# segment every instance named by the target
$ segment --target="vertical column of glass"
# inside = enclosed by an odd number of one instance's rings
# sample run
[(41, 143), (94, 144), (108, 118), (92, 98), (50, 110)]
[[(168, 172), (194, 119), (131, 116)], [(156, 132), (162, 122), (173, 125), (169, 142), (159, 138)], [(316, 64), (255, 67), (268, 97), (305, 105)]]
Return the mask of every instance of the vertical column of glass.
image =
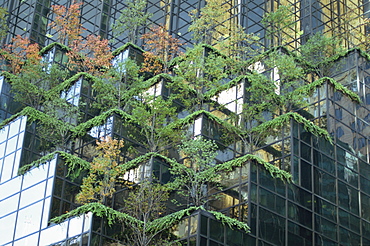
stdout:
[(4, 182), (16, 176), (20, 164), (20, 160), (22, 152), (23, 142), (25, 132), (27, 117), (23, 116), (18, 118), (9, 124), (4, 127), (0, 130), (0, 182)]

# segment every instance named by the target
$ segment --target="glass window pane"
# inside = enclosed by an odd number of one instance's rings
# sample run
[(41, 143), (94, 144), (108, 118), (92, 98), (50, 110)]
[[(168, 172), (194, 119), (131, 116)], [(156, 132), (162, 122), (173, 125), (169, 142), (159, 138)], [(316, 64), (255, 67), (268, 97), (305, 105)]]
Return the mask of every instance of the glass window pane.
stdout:
[(3, 182), (10, 179), (12, 176), (14, 161), (15, 154), (14, 153), (8, 156), (4, 159), (3, 168), (1, 175), (1, 181)]
[(38, 231), (40, 227), (40, 223), (42, 214), (42, 211), (43, 201), (39, 202), (19, 211), (18, 214), (16, 229), (15, 238), (17, 239), (32, 233)]
[(0, 202), (0, 217), (2, 217), (5, 215), (15, 211), (17, 209), (19, 200), (19, 193), (16, 194), (12, 196), (7, 198)]
[(1, 219), (0, 220), (0, 228), (1, 234), (0, 241), (0, 245), (7, 243), (13, 239), (14, 230), (16, 218), (16, 213), (14, 213), (12, 214), (7, 216)]
[(34, 245), (38, 245), (38, 241), (39, 233), (35, 233), (35, 234), (30, 235), (25, 238), (19, 240), (14, 242), (13, 246), (17, 246)]
[(17, 146), (17, 142), (18, 138), (17, 137), (13, 137), (9, 139), (8, 139), (6, 147), (6, 151), (5, 155), (7, 155), (15, 151)]
[(29, 171), (24, 175), (23, 186), (22, 184), (22, 189), (25, 189), (41, 181), (42, 180), (46, 179), (47, 175), (47, 169), (46, 165), (40, 165), (40, 166)]
[(45, 230), (42, 231), (40, 237), (39, 245), (49, 245), (53, 243), (61, 241), (67, 238), (67, 222), (65, 222), (58, 225), (54, 225), (49, 227)]
[(44, 196), (46, 183), (45, 181), (41, 183), (26, 190), (21, 191), (20, 208), (21, 208), (39, 200), (43, 198)]

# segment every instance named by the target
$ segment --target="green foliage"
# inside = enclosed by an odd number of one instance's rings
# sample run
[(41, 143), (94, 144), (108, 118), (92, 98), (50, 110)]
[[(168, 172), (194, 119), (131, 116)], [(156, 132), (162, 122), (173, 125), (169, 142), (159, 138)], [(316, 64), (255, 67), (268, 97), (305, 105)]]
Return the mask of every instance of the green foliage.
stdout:
[(121, 14), (112, 27), (115, 38), (122, 34), (127, 33), (128, 41), (133, 43), (137, 42), (139, 34), (139, 29), (145, 26), (149, 19), (153, 15), (150, 13), (145, 13), (146, 6), (147, 4), (147, 0), (125, 0), (126, 7), (121, 11)]
[(86, 161), (81, 159), (78, 157), (62, 151), (55, 151), (51, 153), (50, 153), (31, 163), (23, 166), (18, 170), (18, 175), (23, 175), (27, 173), (28, 171), (34, 167), (38, 167), (43, 164), (53, 159), (58, 155), (65, 161), (65, 163), (68, 167), (68, 172), (66, 176), (71, 178), (73, 180), (78, 177), (81, 173), (82, 170), (86, 170), (90, 168), (90, 163)]
[(93, 202), (81, 206), (67, 213), (60, 216), (54, 218), (50, 220), (50, 223), (57, 223), (57, 224), (61, 223), (67, 219), (76, 216), (82, 215), (91, 212), (96, 216), (99, 217), (104, 218), (106, 219), (109, 226), (113, 225), (114, 223), (119, 221), (123, 221), (126, 223), (141, 223), (138, 220), (127, 214), (119, 212), (100, 203), (94, 202)]
[[(221, 85), (223, 80), (228, 76), (225, 70), (226, 62), (226, 58), (205, 48), (203, 45), (196, 45), (192, 48), (188, 49), (174, 69), (176, 75), (173, 80), (173, 83), (170, 83), (170, 87), (175, 89), (179, 94), (184, 105), (192, 111), (199, 110), (203, 108), (205, 101), (205, 93), (208, 91)], [(193, 91), (193, 94), (188, 88), (190, 87)]]
[(119, 115), (124, 119), (130, 121), (132, 121), (132, 117), (128, 114), (125, 112), (119, 109), (114, 108), (104, 112), (97, 116), (87, 121), (80, 124), (73, 129), (73, 137), (80, 137), (86, 134), (91, 128), (95, 126), (99, 126), (105, 123), (106, 123), (107, 118), (108, 118), (114, 114), (118, 114)]
[(338, 55), (342, 54), (344, 50), (343, 49), (338, 39), (334, 37), (329, 37), (319, 32), (309, 38), (309, 39), (305, 44), (300, 47), (300, 59), (312, 69), (314, 70), (319, 77), (330, 76), (334, 72), (336, 72), (336, 68), (340, 67), (337, 63), (333, 61), (333, 58), (337, 59)]
[(190, 12), (190, 16), (192, 19), (192, 23), (189, 27), (188, 31), (193, 33), (193, 39), (197, 44), (202, 43), (212, 45), (214, 39), (217, 39), (220, 34), (218, 32), (224, 33), (221, 29), (225, 29), (221, 25), (225, 18), (224, 15), (225, 11), (224, 8), (220, 2), (216, 0), (207, 0), (205, 7), (201, 8), (199, 13), (195, 11)]
[(241, 133), (238, 133), (238, 135), (241, 139), (243, 141), (246, 153), (252, 153), (262, 140), (263, 140), (264, 134), (263, 132), (257, 132), (253, 131), (254, 127), (267, 120), (269, 120), (270, 115), (278, 110), (278, 106), (276, 103), (278, 95), (275, 93), (276, 87), (273, 81), (269, 80), (264, 75), (257, 73), (251, 73), (246, 76), (247, 78), (246, 85), (246, 100), (243, 105), (243, 109), (239, 117), (235, 120), (239, 121), (237, 125), (240, 129)]
[(157, 96), (148, 94), (143, 94), (140, 101), (138, 101), (133, 105), (133, 109), (131, 115), (134, 123), (140, 127), (140, 136), (132, 136), (134, 140), (145, 146), (150, 152), (159, 152), (163, 150), (174, 142), (179, 141), (180, 134), (179, 131), (168, 126), (168, 124), (175, 116), (176, 109), (173, 105), (172, 99), (164, 100), (161, 96)]
[(296, 62), (294, 57), (290, 55), (284, 53), (280, 51), (277, 51), (270, 53), (268, 58), (265, 62), (269, 67), (278, 70), (273, 72), (279, 77), (277, 78), (273, 78), (276, 86), (276, 94), (279, 96), (276, 96), (278, 106), (282, 112), (288, 112), (296, 108), (299, 108), (305, 105), (303, 98), (306, 96), (300, 88), (303, 84), (304, 77), (304, 72), (303, 68), (299, 67)]
[(164, 225), (160, 223), (156, 223), (157, 227), (153, 227), (152, 223), (160, 218), (160, 215), (165, 212), (165, 203), (169, 197), (169, 191), (166, 186), (157, 183), (153, 183), (148, 180), (143, 180), (141, 183), (134, 187), (132, 191), (130, 191), (128, 196), (124, 201), (125, 206), (122, 209), (122, 211), (137, 219), (137, 223), (126, 223), (127, 229), (131, 232), (125, 234), (127, 242), (136, 242), (139, 246), (154, 245), (162, 245), (164, 238), (161, 234), (164, 230), (169, 228), (168, 223)]
[(63, 51), (67, 51), (66, 52), (70, 51), (70, 47), (67, 46), (58, 42), (54, 42), (42, 48), (39, 53), (41, 54), (39, 55), (43, 55), (45, 54), (54, 47), (57, 46)]
[[(37, 109), (41, 109), (42, 104), (46, 101), (50, 100), (49, 91), (58, 84), (65, 79), (68, 74), (66, 70), (61, 70), (58, 66), (54, 65), (47, 71), (45, 69), (42, 65), (31, 65), (33, 64), (23, 67), (23, 72), (16, 77), (11, 80), (12, 90), (14, 96), (14, 100)], [(54, 97), (57, 95), (53, 95), (53, 99)]]
[(126, 43), (112, 52), (112, 55), (113, 57), (118, 55), (119, 54), (123, 51), (124, 51), (130, 47), (130, 46), (139, 51), (143, 53), (145, 51), (142, 48), (138, 46), (131, 42), (128, 42)]
[(235, 229), (236, 228), (244, 231), (247, 233), (251, 232), (249, 231), (250, 227), (246, 224), (235, 219), (227, 216), (219, 212), (213, 211), (208, 211), (212, 214), (213, 214), (218, 221), (221, 221), (222, 224), (225, 225), (229, 226), (231, 229)]
[(96, 101), (93, 106), (104, 111), (108, 110), (112, 108), (120, 108), (124, 109), (130, 106), (133, 98), (145, 88), (145, 83), (143, 83), (143, 77), (139, 73), (140, 68), (134, 60), (127, 58), (125, 61), (117, 63), (107, 73), (108, 79), (96, 79), (94, 82), (93, 87), (96, 91), (97, 95), (96, 97)]
[(67, 151), (70, 146), (70, 142), (73, 128), (77, 123), (80, 112), (79, 113), (79, 108), (67, 102), (63, 99), (56, 96), (53, 100), (49, 100), (44, 103), (43, 108), (44, 113), (48, 115), (48, 120), (39, 125), (37, 130), (40, 137), (46, 142), (44, 147), (50, 149), (55, 148), (59, 150)]
[(231, 74), (244, 75), (248, 72), (249, 62), (250, 59), (260, 54), (263, 49), (259, 36), (255, 35), (252, 33), (247, 33), (243, 27), (238, 24), (230, 26), (229, 33), (223, 40), (218, 42), (217, 45), (222, 53), (226, 54), (229, 59), (227, 59), (227, 68)]
[(264, 132), (268, 135), (270, 135), (275, 131), (282, 128), (283, 127), (288, 124), (289, 125), (291, 119), (292, 119), (299, 123), (303, 124), (304, 129), (309, 132), (318, 137), (322, 137), (324, 138), (331, 143), (333, 143), (333, 141), (330, 135), (326, 130), (319, 127), (315, 125), (315, 124), (298, 114), (293, 112), (289, 112), (289, 113), (284, 114), (277, 117), (269, 121), (263, 123), (253, 129), (253, 131), (260, 132)]
[(182, 145), (178, 146), (181, 154), (184, 157), (183, 164), (175, 163), (171, 166), (170, 171), (175, 177), (171, 187), (178, 190), (179, 194), (189, 198), (192, 205), (199, 206), (204, 205), (207, 201), (209, 193), (207, 185), (216, 182), (219, 178), (220, 174), (215, 172), (213, 168), (214, 164), (214, 159), (217, 154), (217, 146), (213, 141), (204, 139), (200, 137), (199, 138), (182, 141)]
[(354, 92), (348, 89), (341, 84), (336, 81), (332, 78), (328, 77), (323, 77), (319, 79), (303, 87), (304, 88), (301, 89), (305, 91), (307, 95), (311, 94), (316, 88), (321, 86), (325, 83), (327, 82), (335, 88), (333, 89), (342, 93), (348, 97), (354, 102), (359, 103), (361, 103), (361, 100), (359, 96)]
[(8, 29), (7, 18), (8, 13), (6, 9), (1, 7), (0, 8), (0, 40), (2, 43), (2, 40), (6, 37)]
[(291, 179), (292, 175), (286, 171), (282, 170), (275, 166), (265, 161), (256, 155), (248, 154), (246, 155), (245, 155), (215, 166), (215, 172), (229, 172), (233, 171), (236, 167), (241, 167), (249, 163), (253, 164), (257, 163), (261, 165), (269, 172), (272, 177), (281, 179), (284, 182), (291, 182)]
[(293, 10), (291, 7), (285, 5), (281, 5), (273, 12), (265, 13), (262, 20), (262, 23), (265, 27), (267, 32), (270, 36), (275, 47), (284, 44), (291, 39), (292, 41), (297, 35), (302, 34), (297, 31), (295, 26), (295, 22)]

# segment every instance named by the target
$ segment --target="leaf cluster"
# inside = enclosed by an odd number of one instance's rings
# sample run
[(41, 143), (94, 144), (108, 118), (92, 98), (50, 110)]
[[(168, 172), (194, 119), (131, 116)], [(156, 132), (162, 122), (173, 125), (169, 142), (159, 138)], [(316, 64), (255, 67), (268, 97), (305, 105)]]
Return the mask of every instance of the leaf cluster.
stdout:
[(120, 150), (123, 146), (123, 140), (115, 140), (108, 137), (106, 138), (96, 142), (97, 146), (98, 154), (93, 160), (90, 165), (89, 172), (88, 176), (84, 178), (81, 187), (81, 192), (77, 194), (76, 199), (78, 203), (85, 204), (91, 202), (99, 202), (103, 204), (106, 203), (106, 199), (111, 197), (115, 191), (115, 187), (117, 182), (119, 182), (118, 177), (123, 174), (118, 166), (119, 164)]

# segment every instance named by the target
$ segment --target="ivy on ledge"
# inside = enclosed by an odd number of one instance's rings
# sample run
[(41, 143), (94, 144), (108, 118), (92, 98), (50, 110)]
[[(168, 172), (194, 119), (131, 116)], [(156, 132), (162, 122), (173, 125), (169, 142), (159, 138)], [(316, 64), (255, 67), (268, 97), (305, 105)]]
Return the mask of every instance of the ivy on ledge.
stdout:
[(39, 52), (40, 55), (44, 55), (46, 53), (51, 49), (56, 46), (59, 46), (62, 50), (66, 51), (70, 51), (72, 49), (67, 46), (58, 42), (54, 42), (42, 48)]
[(242, 134), (242, 131), (234, 126), (222, 120), (216, 116), (209, 112), (204, 110), (199, 110), (185, 117), (170, 124), (168, 125), (171, 127), (175, 129), (176, 128), (180, 128), (190, 124), (199, 116), (202, 114), (204, 114), (209, 117), (209, 119), (213, 120), (227, 129), (229, 132), (237, 134)]
[(81, 215), (86, 213), (91, 212), (96, 216), (103, 218), (106, 218), (109, 226), (110, 226), (117, 222), (121, 221), (125, 221), (128, 223), (132, 222), (135, 223), (140, 223), (137, 219), (124, 213), (119, 212), (111, 208), (99, 203), (93, 202), (95, 203), (89, 203), (81, 206), (67, 213), (60, 216), (54, 218), (50, 220), (51, 223), (55, 223), (57, 224), (61, 223), (67, 219), (72, 217)]
[(214, 169), (217, 171), (230, 172), (236, 167), (240, 167), (251, 161), (253, 162), (251, 163), (257, 163), (263, 166), (270, 174), (273, 178), (278, 178), (282, 180), (284, 182), (288, 182), (289, 184), (292, 180), (292, 175), (286, 171), (282, 170), (275, 166), (265, 161), (259, 157), (255, 155), (249, 154), (242, 156), (215, 166)]
[(51, 90), (52, 93), (59, 93), (64, 90), (69, 88), (75, 82), (81, 77), (85, 78), (91, 81), (94, 83), (99, 80), (101, 79), (86, 72), (80, 72), (76, 74), (64, 81), (60, 84)]
[[(0, 124), (0, 129), (4, 127), (6, 125), (20, 116), (27, 116), (27, 122), (30, 124), (37, 120), (41, 122), (42, 123), (46, 123), (50, 120), (50, 116), (42, 112), (31, 107), (27, 106), (19, 112), (6, 119), (2, 122)], [(63, 124), (62, 120), (61, 122), (60, 120), (61, 124)]]
[(149, 152), (145, 154), (138, 157), (123, 164), (119, 165), (119, 167), (121, 170), (122, 171), (127, 171), (134, 168), (138, 167), (141, 164), (148, 161), (153, 157), (158, 157), (165, 160), (167, 163), (171, 165), (178, 164), (175, 160), (167, 157), (155, 152)]
[(302, 124), (305, 130), (309, 132), (318, 137), (322, 137), (324, 138), (332, 144), (334, 142), (333, 141), (329, 133), (324, 129), (317, 126), (313, 123), (297, 113), (293, 112), (289, 112), (289, 113), (284, 114), (277, 117), (269, 121), (265, 122), (251, 130), (254, 132), (260, 133), (265, 132), (271, 132), (271, 131), (276, 129), (280, 129), (284, 126), (289, 123), (291, 119), (295, 120), (297, 122)]
[[(285, 182), (291, 182), (291, 174), (265, 161), (259, 157), (251, 154), (246, 155), (242, 156), (215, 166), (209, 171), (214, 172), (230, 172), (236, 167), (240, 167), (245, 165), (248, 161), (253, 161), (263, 166), (270, 174), (274, 178), (278, 178)], [(175, 160), (154, 152), (149, 152), (123, 164), (119, 166), (122, 171), (126, 171), (135, 168), (151, 159), (151, 157), (158, 157), (162, 159), (171, 166), (182, 165)]]
[(107, 111), (85, 122), (80, 124), (73, 129), (73, 137), (80, 137), (87, 133), (88, 130), (95, 126), (99, 126), (106, 123), (107, 118), (113, 115), (113, 114), (117, 114), (121, 116), (122, 118), (127, 120), (131, 122), (132, 121), (133, 121), (132, 117), (128, 114), (120, 109), (116, 108)]
[[(203, 210), (208, 212), (214, 215), (217, 220), (233, 229), (233, 228), (237, 228), (244, 231), (248, 233), (250, 229), (248, 225), (235, 219), (229, 217), (223, 214), (218, 212), (205, 210), (203, 207), (190, 207), (159, 218), (147, 223), (146, 230), (149, 232), (156, 232), (164, 230), (171, 227), (177, 223), (181, 221), (181, 219), (192, 214), (194, 212), (198, 210)], [(143, 226), (144, 222), (133, 217), (125, 213), (120, 212), (113, 209), (102, 204), (98, 203), (90, 203), (81, 206), (67, 213), (57, 217), (50, 220), (50, 222), (58, 224), (63, 222), (67, 219), (84, 214), (91, 212), (96, 216), (107, 219), (108, 226), (111, 226), (116, 223), (134, 223), (139, 226)]]
[(50, 153), (31, 163), (23, 166), (18, 170), (18, 175), (24, 175), (28, 171), (34, 167), (38, 167), (43, 164), (49, 161), (55, 159), (57, 154), (58, 155), (65, 161), (65, 163), (68, 167), (68, 172), (66, 176), (71, 178), (72, 180), (78, 177), (80, 174), (82, 170), (86, 170), (90, 168), (90, 163), (76, 156), (70, 154), (63, 151), (55, 151), (51, 153)]
[(302, 90), (308, 94), (312, 94), (313, 90), (318, 87), (322, 86), (325, 82), (327, 82), (333, 86), (336, 91), (339, 91), (348, 97), (353, 101), (357, 103), (361, 103), (361, 100), (359, 96), (355, 93), (342, 85), (332, 78), (328, 77), (323, 77), (309, 84), (302, 87)]
[(118, 55), (123, 51), (127, 49), (127, 48), (131, 46), (132, 47), (138, 50), (139, 51), (144, 52), (144, 50), (138, 46), (130, 42), (127, 42), (127, 43), (113, 51), (112, 54), (113, 56), (117, 56)]

